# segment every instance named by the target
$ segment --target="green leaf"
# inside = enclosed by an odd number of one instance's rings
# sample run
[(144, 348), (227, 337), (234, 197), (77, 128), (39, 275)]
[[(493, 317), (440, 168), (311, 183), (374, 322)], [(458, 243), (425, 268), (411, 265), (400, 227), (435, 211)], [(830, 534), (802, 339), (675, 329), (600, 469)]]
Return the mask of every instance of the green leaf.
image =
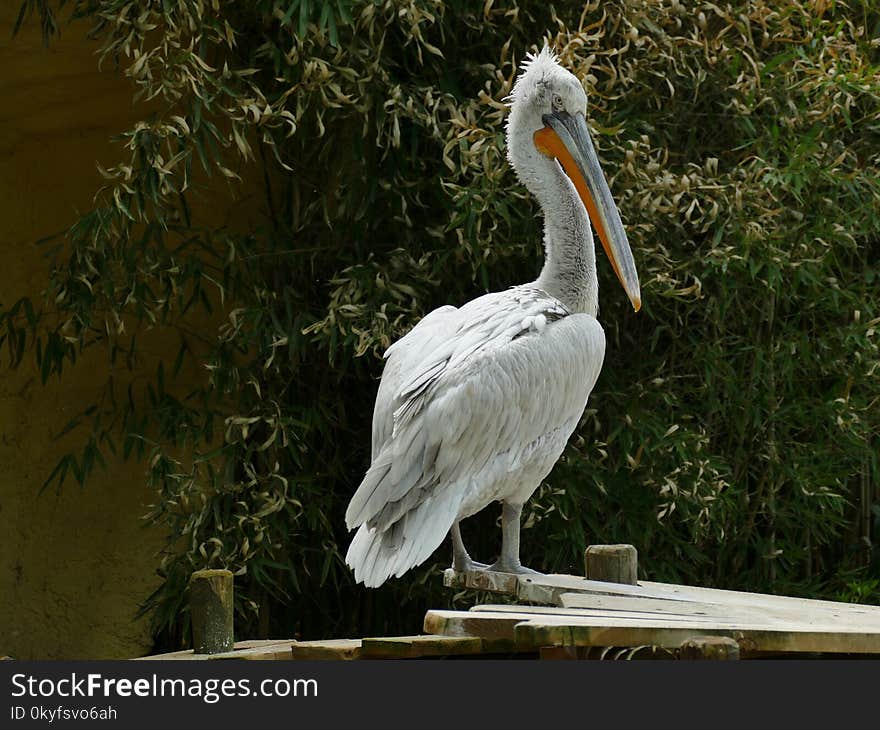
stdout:
[(300, 39), (304, 39), (306, 36), (307, 25), (310, 18), (310, 4), (311, 0), (299, 0), (299, 21), (297, 34)]

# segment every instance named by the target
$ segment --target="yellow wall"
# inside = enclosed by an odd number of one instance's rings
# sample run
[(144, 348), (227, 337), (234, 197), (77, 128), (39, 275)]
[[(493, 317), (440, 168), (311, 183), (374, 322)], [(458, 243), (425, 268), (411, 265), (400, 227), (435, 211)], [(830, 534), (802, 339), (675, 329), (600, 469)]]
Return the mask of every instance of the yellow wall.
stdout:
[[(140, 520), (152, 496), (144, 484), (144, 465), (108, 460), (106, 472), (98, 469), (83, 490), (70, 479), (61, 494), (37, 492), (61, 454), (80, 443), (75, 436), (58, 442), (51, 438), (70, 417), (89, 403), (107, 375), (106, 354), (98, 352), (82, 361), (61, 381), (42, 388), (31, 354), (19, 370), (10, 372), (6, 362), (0, 361), (0, 653), (19, 658), (107, 658), (140, 656), (150, 650), (149, 622), (134, 619), (135, 610), (159, 583), (155, 572), (163, 534)], [(7, 306), (24, 294), (37, 298), (46, 281), (44, 250), (36, 245), (37, 239), (70, 227), (78, 211), (86, 211), (101, 182), (95, 162), (108, 166), (122, 158), (121, 146), (109, 140), (137, 118), (129, 83), (111, 68), (98, 72), (95, 43), (86, 40), (84, 25), (64, 26), (61, 38), (43, 48), (36, 20), (32, 19), (16, 39), (9, 39), (19, 1), (0, 3), (0, 304)]]

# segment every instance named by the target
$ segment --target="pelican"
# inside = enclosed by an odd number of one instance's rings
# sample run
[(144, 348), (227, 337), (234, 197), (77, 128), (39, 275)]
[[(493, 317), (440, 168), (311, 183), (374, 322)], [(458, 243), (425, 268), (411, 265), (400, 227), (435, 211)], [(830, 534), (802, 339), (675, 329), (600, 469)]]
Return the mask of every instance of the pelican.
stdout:
[[(587, 97), (581, 82), (561, 65), (547, 46), (539, 54), (527, 56), (513, 88), (506, 131), (507, 157), (519, 179), (538, 201), (543, 212), (545, 260), (536, 281), (479, 297), (458, 308), (446, 305), (427, 314), (411, 331), (388, 348), (373, 415), (371, 464), (345, 512), (348, 529), (358, 528), (345, 558), (357, 581), (373, 588), (425, 561), (451, 532), (455, 571), (485, 570), (510, 573), (534, 573), (520, 563), (520, 520), (523, 507), (561, 455), (584, 410), (603, 363), (606, 337), (598, 321), (598, 288), (592, 224), (635, 311), (641, 306), (639, 281), (627, 237), (596, 155), (586, 121)], [(488, 566), (472, 560), (463, 543), (458, 523), (497, 501), (501, 503), (502, 547), (497, 562)]]

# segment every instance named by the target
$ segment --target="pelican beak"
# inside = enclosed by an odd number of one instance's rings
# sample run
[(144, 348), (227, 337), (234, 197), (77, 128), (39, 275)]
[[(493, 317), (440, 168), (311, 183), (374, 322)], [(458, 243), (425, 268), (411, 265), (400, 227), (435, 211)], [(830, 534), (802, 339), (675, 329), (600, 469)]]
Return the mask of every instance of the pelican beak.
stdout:
[(574, 184), (621, 284), (636, 311), (641, 308), (640, 287), (634, 261), (625, 231), (618, 211), (600, 166), (584, 115), (580, 113), (572, 115), (563, 110), (542, 116), (545, 126), (534, 133), (534, 141), (539, 152), (558, 161)]

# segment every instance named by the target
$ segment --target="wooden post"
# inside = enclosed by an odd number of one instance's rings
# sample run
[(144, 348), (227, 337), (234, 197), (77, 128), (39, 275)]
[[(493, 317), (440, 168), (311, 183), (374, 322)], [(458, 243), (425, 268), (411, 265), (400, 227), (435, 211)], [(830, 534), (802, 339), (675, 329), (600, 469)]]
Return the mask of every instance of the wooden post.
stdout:
[(195, 571), (191, 576), (189, 584), (192, 635), (194, 654), (214, 654), (232, 651), (234, 647), (233, 628), (233, 575), (229, 570), (218, 569)]
[(591, 580), (637, 585), (637, 567), (638, 561), (637, 550), (633, 545), (623, 544), (615, 545), (590, 545), (585, 552), (585, 577)]
[(738, 660), (740, 656), (740, 646), (733, 638), (721, 636), (701, 636), (687, 639), (679, 647), (679, 658), (689, 660)]

